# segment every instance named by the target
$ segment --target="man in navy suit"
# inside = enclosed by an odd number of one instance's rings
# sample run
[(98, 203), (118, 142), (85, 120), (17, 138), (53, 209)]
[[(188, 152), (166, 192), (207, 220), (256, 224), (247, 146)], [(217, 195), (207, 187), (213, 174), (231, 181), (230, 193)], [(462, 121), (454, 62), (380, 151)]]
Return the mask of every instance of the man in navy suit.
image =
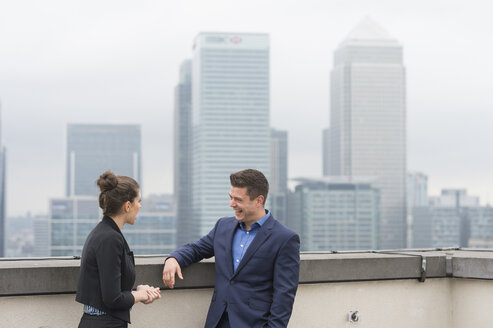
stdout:
[(229, 194), (230, 204), (235, 213), (235, 217), (225, 217), (218, 220), (211, 231), (195, 243), (185, 245), (173, 253), (166, 259), (163, 271), (163, 282), (172, 289), (175, 283), (175, 273), (182, 280), (181, 268), (215, 255), (215, 287), (206, 321), (205, 328), (244, 328), (269, 327), (274, 328), (287, 327), (291, 312), (298, 284), (300, 260), (299, 256), (300, 242), (299, 236), (276, 220), (264, 207), (269, 187), (267, 180), (259, 170), (247, 169), (230, 175), (231, 187)]

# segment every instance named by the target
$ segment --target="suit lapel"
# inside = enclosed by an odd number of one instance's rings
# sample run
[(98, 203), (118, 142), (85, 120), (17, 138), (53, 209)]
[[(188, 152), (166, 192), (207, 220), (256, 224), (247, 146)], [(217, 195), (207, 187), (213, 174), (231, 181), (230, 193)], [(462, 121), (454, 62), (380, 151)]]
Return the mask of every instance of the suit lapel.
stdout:
[(233, 258), (232, 254), (232, 250), (234, 234), (235, 234), (238, 223), (235, 218), (232, 222), (231, 226), (228, 226), (226, 230), (225, 236), (226, 242), (226, 263), (228, 270), (229, 275), (232, 276), (234, 271)]
[(259, 247), (269, 238), (272, 233), (271, 229), (272, 229), (274, 222), (272, 215), (271, 215), (264, 224), (259, 230), (256, 235), (243, 257), (237, 269), (234, 274), (236, 276), (247, 263), (256, 252)]

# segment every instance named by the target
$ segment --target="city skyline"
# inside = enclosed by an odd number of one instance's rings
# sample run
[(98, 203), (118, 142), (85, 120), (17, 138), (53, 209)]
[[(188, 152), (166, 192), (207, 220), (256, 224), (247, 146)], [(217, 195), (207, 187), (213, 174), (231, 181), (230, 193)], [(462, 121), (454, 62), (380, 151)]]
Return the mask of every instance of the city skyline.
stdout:
[(0, 97), (3, 105), (4, 139), (9, 151), (7, 166), (7, 212), (8, 216), (47, 212), (49, 198), (62, 196), (64, 192), (63, 165), (64, 152), (63, 137), (65, 123), (142, 123), (142, 182), (145, 187), (144, 194), (173, 192), (172, 137), (173, 89), (181, 60), (191, 57), (192, 37), (203, 31), (269, 33), (271, 42), (271, 127), (289, 132), (289, 177), (321, 175), (321, 130), (327, 126), (329, 102), (329, 76), (333, 52), (351, 29), (368, 15), (383, 26), (405, 46), (404, 63), (408, 71), (408, 168), (428, 174), (430, 194), (438, 194), (442, 188), (467, 188), (470, 193), (480, 196), (482, 203), (493, 202), (491, 155), (487, 152), (488, 128), (493, 120), (488, 80), (493, 68), (488, 64), (493, 50), (485, 41), (492, 24), (486, 16), (488, 4), (473, 1), (466, 5), (459, 2), (402, 4), (354, 1), (333, 5), (312, 1), (311, 6), (300, 7), (291, 1), (281, 7), (272, 4), (255, 3), (231, 5), (223, 1), (214, 1), (206, 6), (192, 1), (175, 5), (166, 5), (150, 1), (139, 7), (123, 1), (115, 12), (115, 2), (103, 2), (98, 9), (90, 4), (86, 7), (53, 1), (40, 5), (27, 1), (21, 4), (1, 3), (0, 8), (0, 69)]

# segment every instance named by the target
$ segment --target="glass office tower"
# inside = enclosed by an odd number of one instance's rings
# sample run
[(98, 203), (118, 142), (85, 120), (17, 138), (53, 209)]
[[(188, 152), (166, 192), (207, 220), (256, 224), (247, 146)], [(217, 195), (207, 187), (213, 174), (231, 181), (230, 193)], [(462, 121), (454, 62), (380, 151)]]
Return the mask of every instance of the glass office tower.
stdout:
[(67, 165), (66, 190), (66, 196), (89, 195), (97, 196), (100, 192), (95, 182), (104, 170), (111, 170), (114, 174), (130, 176), (135, 179), (141, 184), (141, 130), (139, 125), (85, 124), (67, 124), (67, 142), (66, 161)]
[(333, 69), (331, 73), (331, 94), (329, 175), (334, 176), (377, 176), (377, 181), (372, 185), (380, 190), (381, 199), (380, 224), (380, 249), (396, 249), (406, 247), (406, 124), (405, 69), (403, 65), (403, 56), (402, 45), (379, 26), (369, 19), (365, 19), (341, 44), (335, 52)]
[(271, 134), (269, 112), (269, 36), (264, 34), (206, 33), (201, 33), (195, 38), (192, 67), (192, 194), (194, 219), (200, 235), (206, 234), (220, 217), (234, 215), (233, 211), (228, 207), (230, 186), (229, 175), (236, 171), (247, 168), (259, 169), (270, 179), (270, 138)]

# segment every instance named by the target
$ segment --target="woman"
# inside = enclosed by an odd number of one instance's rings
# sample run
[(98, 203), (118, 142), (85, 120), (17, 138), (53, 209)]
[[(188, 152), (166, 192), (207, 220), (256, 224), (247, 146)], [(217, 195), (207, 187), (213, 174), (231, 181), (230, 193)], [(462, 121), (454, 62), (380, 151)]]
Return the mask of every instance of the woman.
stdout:
[(141, 206), (140, 201), (140, 189), (138, 183), (130, 177), (115, 175), (109, 171), (105, 171), (96, 182), (100, 189), (99, 204), (103, 211), (104, 216), (102, 220), (92, 231), (87, 238), (82, 253), (76, 300), (84, 305), (83, 309), (84, 313), (79, 324), (79, 328), (114, 327), (127, 327), (130, 322), (130, 310), (135, 303), (142, 302), (147, 305), (160, 297), (160, 289), (144, 285), (139, 285), (136, 290), (132, 291), (135, 280), (135, 267), (133, 254), (130, 250), (121, 230), (125, 224), (134, 224)]

